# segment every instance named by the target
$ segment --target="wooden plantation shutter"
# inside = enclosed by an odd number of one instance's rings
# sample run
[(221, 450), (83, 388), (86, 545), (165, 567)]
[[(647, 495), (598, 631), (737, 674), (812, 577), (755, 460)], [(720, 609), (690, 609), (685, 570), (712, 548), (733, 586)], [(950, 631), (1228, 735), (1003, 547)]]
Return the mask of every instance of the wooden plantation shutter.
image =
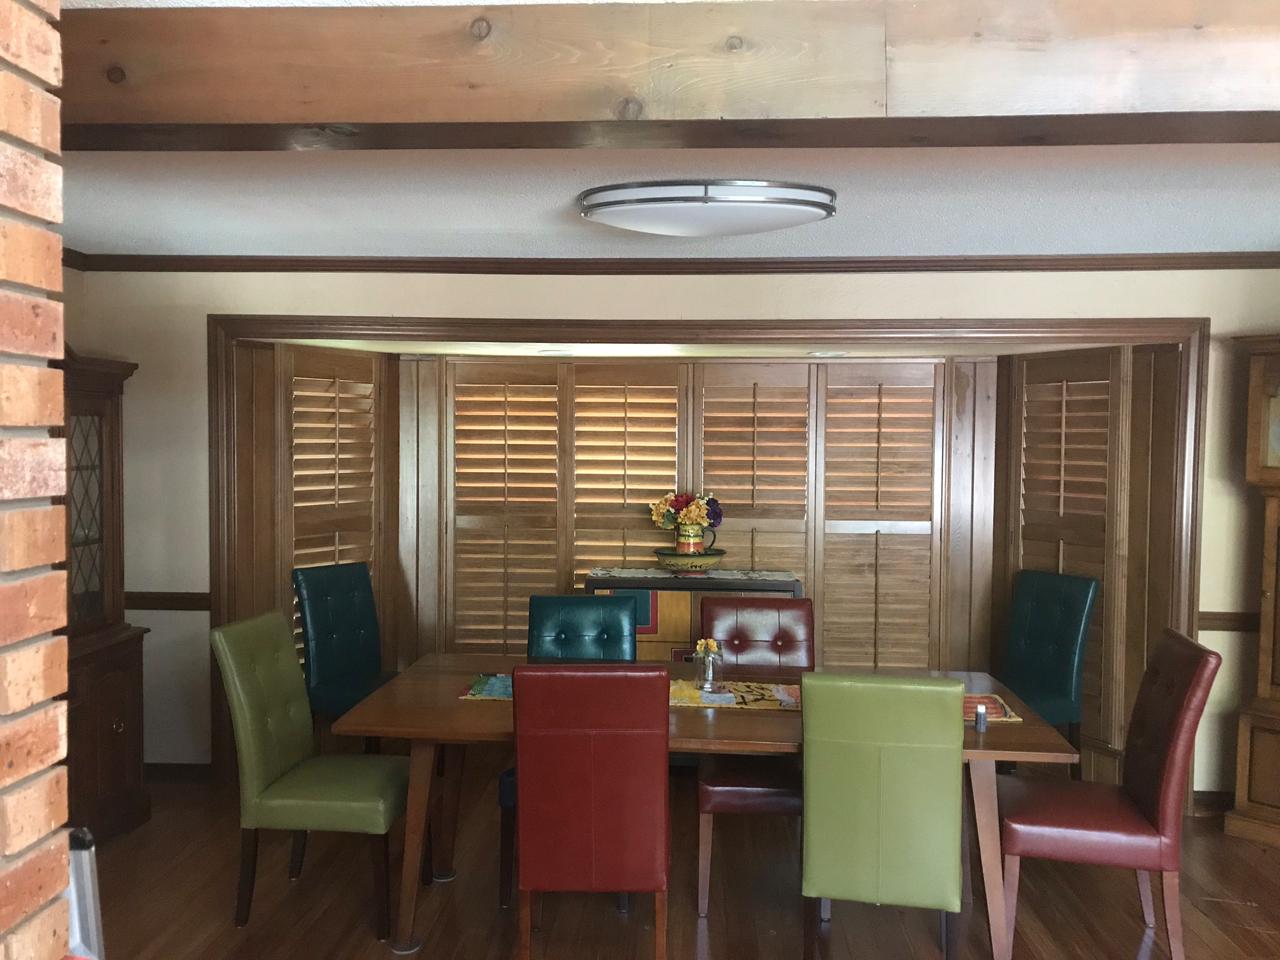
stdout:
[(448, 364), (449, 414), (447, 448), (453, 452), (449, 507), (444, 514), (453, 518), (449, 533), (452, 563), (449, 572), (449, 617), (451, 645), (454, 650), (519, 653), (526, 649), (529, 595), (559, 592), (558, 528), (560, 489), (559, 456), (559, 387), (555, 363), (495, 363), (459, 361)]
[[(277, 558), (283, 609), (291, 612), (295, 638), (301, 646), (301, 623), (292, 585), (291, 569), (345, 562), (368, 562), (376, 594), (381, 594), (382, 570), (379, 560), (382, 525), (378, 522), (387, 497), (381, 490), (395, 475), (382, 466), (386, 440), (379, 428), (383, 415), (386, 358), (377, 354), (284, 345), (276, 345), (275, 380), (289, 440), (279, 448), (284, 460), (277, 471), (282, 522)], [(394, 642), (390, 631), (383, 631), (384, 646)]]
[(1085, 735), (1119, 746), (1110, 685), (1106, 681), (1112, 644), (1107, 627), (1113, 572), (1108, 539), (1114, 534), (1109, 520), (1118, 508), (1116, 438), (1120, 404), (1118, 377), (1113, 374), (1120, 355), (1114, 350), (1091, 350), (1016, 360), (1014, 401), (1018, 508), (1012, 553), (1016, 568), (1066, 573), (1096, 578), (1101, 587), (1094, 607), (1085, 654), (1082, 727)]
[(894, 363), (827, 364), (819, 373), (822, 390), (822, 533), (819, 548), (822, 576), (820, 613), (823, 663), (835, 666), (936, 667), (937, 538), (935, 461), (939, 453), (938, 429), (942, 368), (940, 363)]
[(707, 363), (695, 367), (695, 436), (701, 443), (695, 447), (695, 471), (700, 491), (714, 494), (724, 506), (725, 518), (715, 543), (729, 551), (730, 567), (794, 571), (808, 583), (810, 568), (808, 532), (811, 475), (809, 451), (811, 446), (810, 387), (813, 365), (773, 363)]
[(580, 587), (587, 572), (594, 566), (653, 566), (653, 548), (671, 545), (672, 533), (654, 527), (647, 505), (677, 487), (681, 408), (688, 365), (667, 363), (663, 364), (574, 364), (572, 369), (573, 453), (573, 569), (575, 589)]
[(374, 562), (377, 488), (376, 470), (378, 357), (308, 349), (294, 351), (290, 383), (291, 481), (293, 512), (293, 567), (303, 567), (344, 562)]

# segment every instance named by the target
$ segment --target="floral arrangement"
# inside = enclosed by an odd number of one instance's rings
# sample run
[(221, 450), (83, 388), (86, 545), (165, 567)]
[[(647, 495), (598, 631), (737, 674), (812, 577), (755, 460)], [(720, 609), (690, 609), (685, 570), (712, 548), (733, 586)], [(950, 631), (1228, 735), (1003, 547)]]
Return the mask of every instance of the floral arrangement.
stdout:
[(650, 505), (652, 519), (656, 526), (668, 530), (679, 524), (686, 524), (714, 528), (719, 526), (723, 518), (723, 512), (719, 501), (709, 494), (676, 493), (672, 491)]
[(713, 658), (718, 658), (721, 654), (720, 648), (718, 642), (713, 638), (703, 638), (698, 640), (695, 649), (695, 656), (700, 659)]

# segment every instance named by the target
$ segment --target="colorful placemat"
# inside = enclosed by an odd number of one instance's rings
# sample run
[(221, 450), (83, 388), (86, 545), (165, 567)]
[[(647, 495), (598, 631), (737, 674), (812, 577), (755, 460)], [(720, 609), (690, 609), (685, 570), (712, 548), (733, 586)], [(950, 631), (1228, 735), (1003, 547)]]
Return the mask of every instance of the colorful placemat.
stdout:
[(991, 694), (965, 694), (964, 699), (963, 713), (965, 722), (971, 723), (975, 720), (977, 706), (981, 703), (986, 705), (988, 723), (1015, 723), (1022, 722), (1022, 718), (1014, 712), (999, 695)]
[(719, 683), (715, 692), (702, 692), (694, 681), (679, 679), (670, 681), (670, 705), (689, 707), (715, 707), (743, 709), (800, 710), (800, 689), (798, 684), (787, 684), (750, 681), (727, 681)]
[(479, 674), (463, 692), (459, 699), (472, 700), (512, 700), (512, 678), (510, 674)]

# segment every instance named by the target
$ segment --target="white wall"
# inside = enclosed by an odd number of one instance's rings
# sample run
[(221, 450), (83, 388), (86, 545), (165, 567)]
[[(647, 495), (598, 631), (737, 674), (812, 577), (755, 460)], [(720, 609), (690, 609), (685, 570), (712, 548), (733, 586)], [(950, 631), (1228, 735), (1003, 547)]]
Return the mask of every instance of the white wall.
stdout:
[[(1210, 317), (1212, 327), (1202, 526), (1201, 610), (1240, 611), (1257, 609), (1258, 497), (1243, 483), (1244, 366), (1228, 339), (1246, 333), (1280, 332), (1280, 270), (1080, 273), (797, 275), (793, 276), (571, 277), (418, 275), (101, 273), (69, 275), (67, 337), (77, 350), (133, 359), (140, 365), (125, 395), (126, 589), (157, 591), (208, 590), (207, 315), (215, 313), (487, 317), (590, 318), (768, 318), (921, 318)], [(184, 710), (202, 708), (208, 697), (207, 623), (167, 623), (148, 638), (156, 667), (148, 678), (148, 756), (195, 762), (208, 756), (207, 728), (184, 719)], [(1229, 789), (1234, 758), (1234, 716), (1255, 653), (1256, 638), (1206, 633), (1228, 660), (1202, 731), (1196, 781), (1197, 789)]]

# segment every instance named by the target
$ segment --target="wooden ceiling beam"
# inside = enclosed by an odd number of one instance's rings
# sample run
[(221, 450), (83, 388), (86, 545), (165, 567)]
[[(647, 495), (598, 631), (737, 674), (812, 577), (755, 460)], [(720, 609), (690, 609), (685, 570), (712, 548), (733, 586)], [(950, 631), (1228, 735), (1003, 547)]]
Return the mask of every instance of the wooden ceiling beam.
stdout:
[(1280, 5), (1273, 0), (1126, 0), (1041, 0), (752, 0), (745, 2), (390, 8), (147, 8), (68, 10), (62, 24), (66, 69), (63, 113), (70, 149), (263, 149), (473, 146), (844, 146), (1056, 143), (1275, 141), (1280, 110)]

